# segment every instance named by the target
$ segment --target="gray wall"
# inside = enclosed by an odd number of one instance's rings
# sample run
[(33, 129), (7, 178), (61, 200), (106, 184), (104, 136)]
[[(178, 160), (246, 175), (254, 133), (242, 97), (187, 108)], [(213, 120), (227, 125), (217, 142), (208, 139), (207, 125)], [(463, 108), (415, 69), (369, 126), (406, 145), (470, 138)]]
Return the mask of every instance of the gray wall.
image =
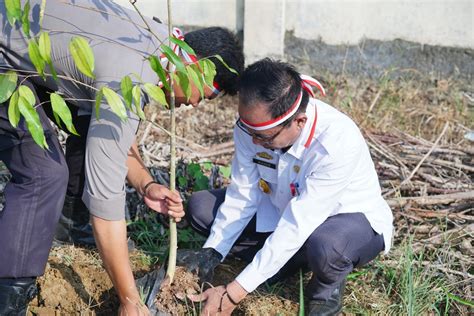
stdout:
[[(474, 8), (474, 0), (298, 0), (172, 0), (174, 24), (194, 26), (223, 26), (235, 31), (244, 31), (244, 46), (247, 62), (251, 62), (262, 57), (268, 56), (283, 57), (285, 31), (292, 31), (297, 38), (312, 40), (320, 40), (326, 44), (335, 45), (343, 44), (354, 45), (365, 39), (388, 41), (399, 39), (425, 44), (455, 47), (474, 48), (474, 35), (473, 26)], [(147, 16), (155, 15), (166, 21), (166, 0), (138, 0), (137, 4)], [(129, 0), (117, 0), (117, 2), (130, 8)]]

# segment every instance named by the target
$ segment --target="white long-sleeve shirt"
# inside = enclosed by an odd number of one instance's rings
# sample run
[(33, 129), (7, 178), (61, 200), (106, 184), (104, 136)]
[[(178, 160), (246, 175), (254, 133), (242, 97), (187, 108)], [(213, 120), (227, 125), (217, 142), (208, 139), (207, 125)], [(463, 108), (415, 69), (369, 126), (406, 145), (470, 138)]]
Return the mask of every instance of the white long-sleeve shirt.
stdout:
[[(315, 99), (310, 99), (306, 112), (308, 119), (299, 138), (286, 153), (270, 150), (253, 143), (251, 137), (238, 127), (234, 127), (235, 153), (232, 164), (232, 181), (227, 190), (225, 200), (221, 206), (211, 229), (211, 233), (204, 246), (214, 248), (225, 257), (254, 214), (257, 216), (257, 232), (273, 232), (251, 262), (236, 279), (246, 291), (251, 292), (281, 269), (284, 265), (303, 245), (307, 239), (328, 217), (338, 214), (360, 212), (365, 214), (373, 229), (384, 237), (386, 253), (391, 245), (393, 215), (387, 203), (382, 197), (377, 175), (368, 148), (360, 131), (351, 119), (331, 106)], [(259, 184), (261, 178), (270, 186), (270, 192), (264, 193)]]

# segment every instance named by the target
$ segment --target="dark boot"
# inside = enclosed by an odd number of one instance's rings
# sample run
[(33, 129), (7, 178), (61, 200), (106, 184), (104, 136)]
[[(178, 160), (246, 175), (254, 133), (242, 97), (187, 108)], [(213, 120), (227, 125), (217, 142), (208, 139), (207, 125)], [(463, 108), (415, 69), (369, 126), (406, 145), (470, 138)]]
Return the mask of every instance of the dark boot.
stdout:
[(345, 286), (345, 279), (333, 292), (330, 297), (326, 300), (309, 300), (309, 311), (308, 316), (332, 316), (337, 315), (341, 312), (342, 308), (344, 290)]
[(70, 196), (66, 196), (63, 208), (55, 234), (55, 242), (64, 243), (69, 243), (96, 247), (91, 224), (89, 222), (89, 211), (80, 198)]
[(38, 292), (36, 284), (36, 278), (30, 278), (26, 279), (17, 280), (13, 279), (0, 279), (0, 315), (5, 316), (22, 316), (26, 315), (28, 303), (36, 296)]

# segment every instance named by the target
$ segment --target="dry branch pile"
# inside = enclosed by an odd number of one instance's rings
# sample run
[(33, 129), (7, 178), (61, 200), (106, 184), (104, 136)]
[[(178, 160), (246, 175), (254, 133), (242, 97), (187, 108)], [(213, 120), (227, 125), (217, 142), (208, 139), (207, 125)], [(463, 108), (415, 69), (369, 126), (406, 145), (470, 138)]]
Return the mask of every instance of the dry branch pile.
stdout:
[[(382, 193), (392, 208), (395, 217), (396, 237), (399, 241), (408, 235), (415, 236), (414, 250), (429, 249), (448, 249), (445, 255), (455, 260), (442, 260), (442, 265), (429, 261), (422, 263), (443, 272), (451, 281), (460, 280), (469, 284), (474, 280), (472, 273), (474, 250), (473, 240), (474, 230), (474, 146), (461, 147), (454, 145), (438, 145), (439, 141), (443, 135), (445, 128), (434, 143), (400, 132), (384, 134), (365, 133), (382, 186)], [(472, 293), (472, 289), (468, 286), (466, 290)], [(472, 297), (470, 293), (465, 293), (467, 297)], [(442, 244), (450, 244), (447, 248)]]

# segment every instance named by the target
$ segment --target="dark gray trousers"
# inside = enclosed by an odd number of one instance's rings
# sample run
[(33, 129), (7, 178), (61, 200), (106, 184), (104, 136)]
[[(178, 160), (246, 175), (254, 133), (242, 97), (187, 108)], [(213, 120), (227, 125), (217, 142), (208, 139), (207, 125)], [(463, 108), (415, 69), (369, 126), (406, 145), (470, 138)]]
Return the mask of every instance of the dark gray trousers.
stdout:
[[(306, 296), (311, 299), (322, 300), (328, 299), (334, 290), (355, 267), (359, 267), (374, 259), (384, 248), (383, 237), (375, 232), (363, 213), (344, 213), (330, 217), (313, 232), (302, 247), (278, 273), (276, 277), (284, 277), (296, 272), (301, 268), (307, 267), (313, 272), (313, 276), (306, 288)], [(193, 194), (188, 203), (187, 217), (192, 227), (202, 235), (208, 236), (219, 206), (223, 203), (225, 196), (225, 189), (203, 191)], [(271, 233), (257, 233), (255, 215), (232, 248), (231, 253), (247, 261), (251, 261), (256, 253), (260, 250), (266, 239)]]
[(6, 202), (3, 209), (0, 213), (0, 278), (15, 278), (34, 277), (43, 275), (55, 230), (64, 201), (68, 179), (68, 169), (61, 149), (56, 137), (50, 128), (48, 119), (41, 107), (37, 109), (43, 124), (49, 149), (45, 151), (35, 144), (23, 121), (19, 124), (18, 128), (14, 128), (8, 123), (7, 104), (0, 104), (0, 158), (13, 176), (6, 186), (4, 192)]

